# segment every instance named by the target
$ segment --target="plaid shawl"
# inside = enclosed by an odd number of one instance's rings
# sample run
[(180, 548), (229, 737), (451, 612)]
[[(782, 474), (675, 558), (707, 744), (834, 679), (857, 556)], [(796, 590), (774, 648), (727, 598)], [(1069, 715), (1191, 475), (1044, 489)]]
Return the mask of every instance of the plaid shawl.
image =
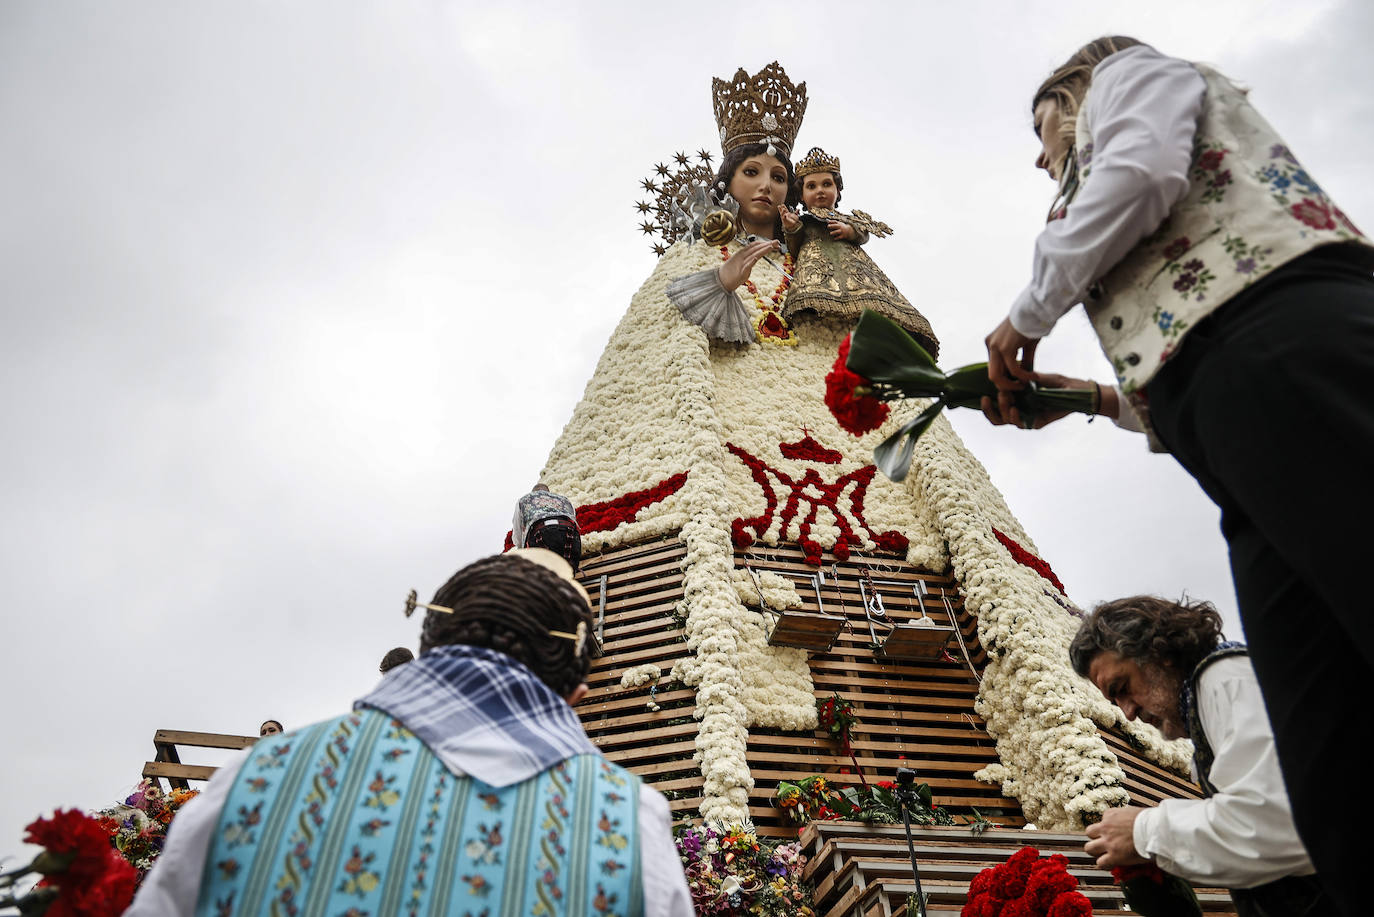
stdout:
[(573, 709), (527, 667), (501, 652), (479, 647), (456, 645), (437, 648), (389, 672), (375, 690), (355, 703), (353, 708), (372, 707), (397, 719), (445, 762), (491, 786), (502, 787), (523, 781), (576, 754), (601, 754), (586, 735)]

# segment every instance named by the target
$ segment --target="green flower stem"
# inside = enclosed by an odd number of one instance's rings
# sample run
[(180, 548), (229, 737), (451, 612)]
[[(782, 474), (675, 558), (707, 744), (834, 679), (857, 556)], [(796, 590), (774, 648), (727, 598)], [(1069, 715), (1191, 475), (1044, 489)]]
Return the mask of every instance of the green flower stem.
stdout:
[[(916, 442), (945, 407), (980, 409), (983, 397), (998, 398), (999, 391), (989, 378), (987, 362), (967, 365), (944, 374), (931, 357), (900, 325), (875, 312), (865, 309), (852, 334), (846, 368), (870, 381), (872, 396), (886, 402), (915, 398), (936, 399), (874, 450), (874, 462), (883, 473), (896, 482), (906, 478)], [(1062, 412), (1093, 413), (1095, 394), (1092, 389), (1059, 389), (1042, 387), (1033, 382), (1013, 393), (1013, 401), (1028, 429), (1042, 413)], [(859, 387), (855, 394), (868, 394)]]

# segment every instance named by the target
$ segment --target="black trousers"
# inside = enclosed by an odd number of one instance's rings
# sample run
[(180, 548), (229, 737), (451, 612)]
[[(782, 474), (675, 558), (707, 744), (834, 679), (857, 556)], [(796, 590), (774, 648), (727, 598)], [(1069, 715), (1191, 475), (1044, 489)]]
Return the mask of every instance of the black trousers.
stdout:
[(1152, 420), (1161, 440), (1219, 507), (1247, 642), (1265, 700), (1298, 830), (1332, 899), (1348, 917), (1370, 913), (1366, 844), (1357, 842), (1350, 807), (1368, 780), (1372, 760), (1360, 751), (1374, 733), (1374, 421), (1374, 278), (1339, 249), (1319, 249), (1285, 266), (1199, 323), (1148, 387)]

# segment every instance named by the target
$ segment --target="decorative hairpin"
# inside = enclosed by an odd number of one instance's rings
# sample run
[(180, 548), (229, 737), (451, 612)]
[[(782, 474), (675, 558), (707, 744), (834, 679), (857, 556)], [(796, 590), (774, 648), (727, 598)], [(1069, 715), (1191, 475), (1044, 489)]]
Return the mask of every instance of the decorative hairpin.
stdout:
[[(555, 630), (546, 631), (550, 635), (574, 641), (574, 657), (580, 657), (583, 653), (588, 633), (587, 622), (579, 620), (575, 633)], [(412, 616), (416, 608), (422, 608), (443, 613), (454, 614), (454, 609), (449, 607), (419, 602), (417, 590), (411, 589), (407, 596), (404, 609), (407, 618)]]
[(575, 634), (561, 631), (549, 630), (550, 635), (574, 641), (574, 657), (580, 657), (585, 647), (588, 630), (587, 625), (585, 621), (579, 621)]

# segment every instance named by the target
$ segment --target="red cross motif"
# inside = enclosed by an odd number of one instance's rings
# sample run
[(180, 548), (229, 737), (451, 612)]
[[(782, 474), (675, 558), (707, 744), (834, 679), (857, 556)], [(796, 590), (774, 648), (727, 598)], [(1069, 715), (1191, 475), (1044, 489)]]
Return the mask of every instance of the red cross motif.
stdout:
[[(808, 468), (799, 481), (734, 444), (726, 443), (727, 449), (745, 464), (764, 495), (766, 502), (765, 512), (761, 516), (734, 519), (731, 528), (733, 542), (738, 549), (747, 547), (770, 530), (777, 518), (780, 536), (784, 537), (800, 512), (798, 539), (808, 564), (820, 566), (822, 547), (809, 536), (820, 507), (828, 508), (841, 532), (831, 552), (841, 562), (848, 558), (851, 550), (863, 548), (864, 542), (859, 532), (865, 533), (880, 550), (905, 553), (909, 544), (908, 539), (897, 531), (877, 533), (866, 523), (863, 513), (866, 491), (876, 472), (875, 466), (869, 465), (839, 476), (828, 484), (814, 468)], [(787, 494), (779, 514), (779, 492)], [(840, 508), (843, 500), (848, 507)]]

